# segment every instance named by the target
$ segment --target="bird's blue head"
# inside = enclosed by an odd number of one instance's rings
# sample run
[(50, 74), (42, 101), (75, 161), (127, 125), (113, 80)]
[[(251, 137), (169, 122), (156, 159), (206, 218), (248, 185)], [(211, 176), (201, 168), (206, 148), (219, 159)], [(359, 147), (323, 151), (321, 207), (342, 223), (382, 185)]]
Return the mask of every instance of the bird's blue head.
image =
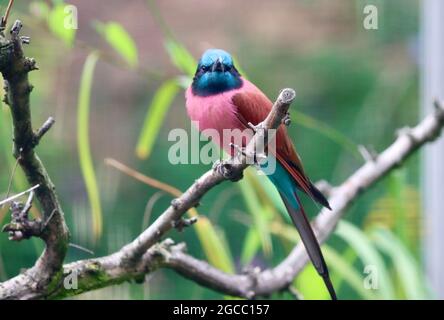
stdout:
[(232, 57), (226, 51), (219, 49), (210, 49), (205, 51), (198, 63), (197, 70), (193, 79), (192, 88), (193, 94), (200, 96), (208, 96), (216, 94), (238, 88), (242, 86), (242, 80), (239, 73), (234, 66)]

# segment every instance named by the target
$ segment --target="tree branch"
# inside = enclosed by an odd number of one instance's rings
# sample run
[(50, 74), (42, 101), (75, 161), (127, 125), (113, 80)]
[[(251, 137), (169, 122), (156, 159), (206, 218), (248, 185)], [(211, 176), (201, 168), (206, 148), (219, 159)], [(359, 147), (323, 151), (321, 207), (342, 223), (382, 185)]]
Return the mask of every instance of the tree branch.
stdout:
[[(372, 160), (367, 162), (339, 186), (334, 189), (329, 199), (333, 211), (323, 209), (313, 223), (313, 227), (320, 243), (324, 242), (330, 235), (350, 204), (363, 192), (372, 186), (391, 171), (398, 167), (419, 148), (429, 142), (433, 141), (440, 135), (444, 122), (444, 106), (436, 100), (435, 105), (435, 112), (427, 117), (414, 128), (403, 130), (394, 143)], [(285, 290), (297, 275), (309, 261), (308, 256), (303, 245), (299, 244), (291, 252), (284, 261), (274, 268), (265, 270), (254, 276), (236, 275), (229, 275), (211, 266), (207, 263), (196, 259), (181, 252), (176, 252), (170, 255), (164, 265), (173, 269), (194, 281), (223, 293), (249, 298), (267, 295), (277, 291)]]
[[(212, 266), (206, 262), (195, 258), (185, 253), (183, 244), (173, 246), (170, 240), (165, 240), (163, 243), (151, 246), (145, 254), (132, 265), (123, 264), (125, 248), (115, 254), (102, 258), (81, 261), (65, 266), (65, 275), (74, 272), (79, 276), (79, 288), (75, 292), (62, 288), (52, 297), (63, 297), (123, 282), (132, 279), (142, 280), (145, 274), (163, 267), (171, 268), (180, 274), (199, 284), (225, 294), (247, 298), (267, 296), (275, 292), (286, 290), (297, 275), (309, 261), (307, 254), (302, 244), (297, 245), (283, 261), (274, 268), (242, 274), (228, 274)], [(367, 162), (338, 187), (333, 188), (329, 201), (333, 210), (322, 210), (313, 223), (314, 229), (320, 242), (324, 242), (330, 235), (350, 204), (354, 201), (364, 192), (397, 167), (419, 148), (432, 141), (438, 137), (444, 125), (444, 107), (437, 101), (435, 112), (424, 119), (414, 128), (406, 130), (398, 136), (395, 142), (379, 155)], [(186, 194), (197, 192), (201, 195), (202, 190), (193, 185)], [(184, 209), (192, 204), (191, 200), (179, 208)], [(198, 180), (211, 176), (213, 172), (208, 172)], [(161, 217), (171, 210), (170, 207)], [(89, 271), (93, 265), (94, 272)]]
[(28, 73), (34, 69), (35, 61), (24, 56), (22, 48), (22, 41), (19, 35), (22, 25), (20, 21), (16, 21), (12, 27), (10, 40), (6, 39), (3, 31), (0, 32), (0, 44), (1, 48), (0, 63), (0, 71), (4, 78), (6, 95), (4, 101), (10, 106), (13, 125), (14, 155), (25, 174), (30, 185), (40, 185), (35, 191), (36, 197), (40, 204), (43, 212), (43, 219), (45, 227), (39, 235), (44, 241), (46, 246), (44, 251), (33, 267), (27, 270), (22, 274), (5, 282), (0, 284), (0, 299), (29, 298), (39, 297), (44, 291), (50, 287), (52, 282), (60, 280), (61, 276), (61, 270), (67, 249), (69, 234), (57, 196), (55, 192), (55, 188), (44, 166), (34, 150), (36, 143), (47, 130), (36, 136), (33, 131), (32, 126), (29, 97), (33, 88), (28, 79)]

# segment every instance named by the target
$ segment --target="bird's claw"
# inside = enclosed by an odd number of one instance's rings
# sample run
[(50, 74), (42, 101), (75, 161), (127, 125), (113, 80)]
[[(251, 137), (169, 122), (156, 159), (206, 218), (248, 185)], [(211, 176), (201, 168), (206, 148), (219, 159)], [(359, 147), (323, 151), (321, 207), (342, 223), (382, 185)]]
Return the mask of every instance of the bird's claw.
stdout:
[(233, 170), (233, 165), (230, 163), (226, 161), (217, 160), (213, 165), (213, 170), (216, 171), (226, 179), (230, 180), (234, 182), (241, 180), (243, 178), (243, 174), (244, 173)]
[(263, 152), (254, 152), (254, 154), (248, 154), (247, 155), (246, 148), (239, 147), (238, 145), (231, 143), (230, 142), (230, 147), (231, 147), (237, 151), (236, 156), (238, 157), (243, 156), (247, 158), (247, 162), (248, 164), (258, 166), (260, 169), (260, 166), (263, 162), (267, 160), (267, 155)]
[(258, 128), (259, 127), (250, 122), (248, 122), (248, 126), (253, 130), (253, 132), (257, 133), (256, 132)]
[(282, 124), (283, 124), (288, 127), (289, 125), (290, 127), (291, 121), (290, 114), (288, 111), (285, 116), (282, 119)]
[(236, 156), (239, 157), (241, 155), (246, 156), (245, 148), (239, 146), (233, 143), (230, 143), (230, 145), (228, 145), (236, 151)]
[(255, 165), (259, 166), (260, 168), (260, 165), (264, 163), (267, 159), (267, 155), (264, 153), (255, 153), (254, 157), (254, 161)]

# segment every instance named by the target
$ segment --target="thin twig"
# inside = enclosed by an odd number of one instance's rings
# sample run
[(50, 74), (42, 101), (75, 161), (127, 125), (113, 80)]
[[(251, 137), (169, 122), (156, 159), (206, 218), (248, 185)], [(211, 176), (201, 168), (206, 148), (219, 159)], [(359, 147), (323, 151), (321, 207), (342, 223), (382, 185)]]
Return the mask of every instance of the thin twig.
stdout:
[(36, 185), (22, 192), (5, 199), (2, 201), (0, 201), (0, 206), (4, 206), (3, 205), (24, 195), (27, 193), (32, 191), (38, 188), (39, 186), (40, 185)]
[(49, 131), (54, 124), (55, 123), (55, 119), (53, 117), (49, 117), (44, 123), (37, 131), (35, 134), (34, 139), (35, 139), (34, 143), (37, 145), (40, 141), (43, 136)]
[(14, 165), (9, 179), (7, 191), (5, 198), (6, 200), (9, 196), (12, 185), (14, 176), (15, 176), (16, 169), (17, 169), (20, 157), (18, 158), (17, 158)]
[(0, 27), (4, 28), (6, 27), (8, 18), (9, 18), (10, 12), (14, 3), (14, 0), (9, 0), (9, 2), (6, 10), (4, 15), (1, 20)]
[(54, 216), (57, 211), (55, 208), (51, 213), (50, 215), (43, 224), (42, 229), (42, 231), (45, 230), (51, 220)]
[(153, 187), (154, 188), (161, 190), (176, 197), (180, 196), (182, 193), (180, 190), (165, 183), (155, 179), (147, 176), (135, 170), (116, 160), (111, 158), (106, 158), (104, 163), (132, 177), (137, 180)]
[(69, 243), (68, 246), (79, 250), (87, 253), (91, 255), (94, 255), (94, 251), (91, 250), (81, 246), (73, 243)]
[(161, 191), (158, 191), (151, 197), (150, 198), (146, 205), (143, 217), (142, 229), (141, 231), (145, 230), (148, 226), (152, 211), (155, 204), (165, 193)]
[[(179, 197), (184, 193), (176, 188), (168, 184), (147, 176), (135, 170), (116, 160), (111, 158), (108, 158), (104, 160), (106, 164), (116, 169), (137, 180), (152, 187), (171, 195), (175, 197)], [(189, 215), (193, 219), (197, 219), (199, 215), (198, 211), (193, 207), (188, 210)], [(145, 211), (144, 217), (143, 227), (147, 218)], [(179, 221), (180, 219), (173, 222), (173, 224)], [(142, 230), (146, 230), (144, 226)]]

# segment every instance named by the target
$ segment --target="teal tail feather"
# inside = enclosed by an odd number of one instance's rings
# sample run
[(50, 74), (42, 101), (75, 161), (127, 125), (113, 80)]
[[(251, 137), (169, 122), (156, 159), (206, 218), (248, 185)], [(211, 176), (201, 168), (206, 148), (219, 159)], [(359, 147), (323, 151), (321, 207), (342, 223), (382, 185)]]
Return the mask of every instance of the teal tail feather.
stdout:
[(273, 183), (277, 188), (281, 196), (292, 221), (299, 233), (302, 241), (313, 264), (318, 273), (322, 277), (328, 291), (332, 300), (337, 300), (336, 293), (330, 278), (328, 269), (318, 242), (306, 214), (305, 213), (297, 194), (297, 187), (290, 174), (277, 162), (275, 172), (268, 176)]

